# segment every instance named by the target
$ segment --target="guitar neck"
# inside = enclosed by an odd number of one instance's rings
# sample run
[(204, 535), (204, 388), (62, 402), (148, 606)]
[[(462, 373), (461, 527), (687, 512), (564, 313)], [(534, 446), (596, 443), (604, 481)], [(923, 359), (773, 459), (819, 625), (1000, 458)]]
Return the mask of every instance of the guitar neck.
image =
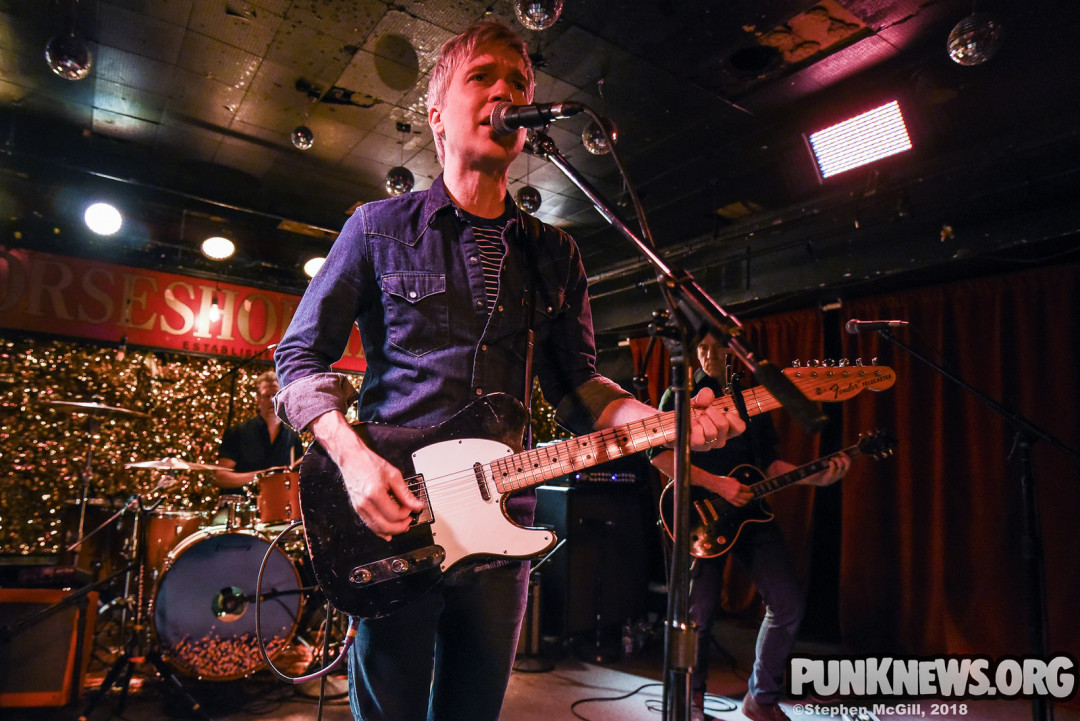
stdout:
[(860, 455), (861, 451), (857, 444), (821, 458), (782, 474), (755, 483), (750, 486), (754, 501), (758, 499), (824, 470), (828, 467), (833, 458), (843, 455), (853, 459)]
[[(541, 484), (561, 476), (577, 472), (599, 464), (675, 441), (677, 421), (674, 410), (622, 425), (529, 450), (497, 460), (490, 464), (491, 475), (500, 493), (508, 493)], [(747, 413), (752, 416), (779, 408), (781, 404), (764, 387), (756, 387), (743, 392)], [(716, 399), (711, 405), (725, 412), (736, 413), (736, 407), (732, 396), (726, 395)], [(692, 408), (693, 416), (701, 412)]]

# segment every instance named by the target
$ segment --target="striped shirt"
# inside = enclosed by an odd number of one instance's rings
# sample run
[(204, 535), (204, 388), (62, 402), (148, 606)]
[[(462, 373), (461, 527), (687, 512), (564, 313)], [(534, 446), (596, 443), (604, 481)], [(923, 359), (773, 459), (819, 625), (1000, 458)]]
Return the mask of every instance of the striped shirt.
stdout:
[(478, 248), (484, 277), (487, 303), (489, 313), (494, 309), (499, 289), (499, 274), (505, 250), (502, 233), (511, 217), (509, 213), (505, 213), (498, 218), (486, 219), (462, 211), (462, 216), (471, 225)]

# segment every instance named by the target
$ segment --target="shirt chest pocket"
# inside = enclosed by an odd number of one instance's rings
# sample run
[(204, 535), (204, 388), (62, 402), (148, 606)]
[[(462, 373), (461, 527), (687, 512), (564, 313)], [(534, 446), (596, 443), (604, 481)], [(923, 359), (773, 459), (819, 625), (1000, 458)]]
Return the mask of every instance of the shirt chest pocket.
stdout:
[(418, 356), (449, 346), (449, 313), (446, 289), (446, 279), (444, 274), (417, 272), (383, 274), (379, 281), (384, 303), (387, 339), (394, 346), (408, 353)]

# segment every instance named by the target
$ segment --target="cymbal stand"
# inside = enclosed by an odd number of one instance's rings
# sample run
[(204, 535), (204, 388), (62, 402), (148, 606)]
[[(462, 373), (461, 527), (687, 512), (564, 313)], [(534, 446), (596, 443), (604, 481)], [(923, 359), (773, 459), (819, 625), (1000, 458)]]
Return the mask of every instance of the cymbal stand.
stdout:
[[(82, 483), (80, 499), (80, 508), (78, 524), (76, 535), (81, 545), (85, 524), (86, 512), (89, 499), (90, 483), (92, 475), (92, 462), (94, 447), (94, 437), (100, 428), (100, 424), (96, 419), (95, 414), (87, 414), (87, 429), (88, 443), (85, 464), (80, 473)], [(73, 565), (78, 566), (81, 549), (75, 552)], [(78, 548), (76, 543), (72, 548)]]
[[(127, 695), (136, 663), (144, 661), (152, 664), (158, 676), (186, 699), (191, 710), (207, 721), (211, 718), (203, 711), (201, 705), (185, 688), (161, 657), (160, 652), (151, 644), (146, 608), (144, 526), (145, 517), (166, 499), (162, 494), (148, 504), (141, 494), (136, 494), (128, 503), (137, 509), (132, 531), (131, 550), (131, 561), (125, 576), (123, 595), (124, 600), (119, 627), (122, 649), (100, 686), (88, 701), (78, 721), (86, 721), (114, 685), (119, 689), (120, 699), (116, 708), (116, 714), (122, 714), (126, 705)], [(176, 480), (172, 472), (165, 472), (154, 490), (160, 492), (175, 484)], [(129, 611), (133, 611), (133, 620), (130, 633), (128, 633), (127, 618)], [(134, 605), (131, 596), (133, 587), (135, 594)]]

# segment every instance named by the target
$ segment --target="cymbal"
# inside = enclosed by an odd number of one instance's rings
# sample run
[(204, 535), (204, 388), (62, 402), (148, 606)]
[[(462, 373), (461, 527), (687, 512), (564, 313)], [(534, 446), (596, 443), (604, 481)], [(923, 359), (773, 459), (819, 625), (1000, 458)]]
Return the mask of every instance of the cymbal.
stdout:
[(92, 415), (101, 414), (106, 414), (127, 415), (147, 418), (151, 417), (149, 413), (134, 411), (120, 407), (108, 406), (95, 402), (71, 401), (47, 401), (46, 403), (60, 409), (64, 409), (79, 413), (83, 413)]
[(124, 468), (149, 469), (171, 471), (181, 470), (200, 471), (225, 471), (233, 469), (222, 466), (190, 462), (174, 457), (166, 457), (159, 460), (153, 460), (129, 463)]

